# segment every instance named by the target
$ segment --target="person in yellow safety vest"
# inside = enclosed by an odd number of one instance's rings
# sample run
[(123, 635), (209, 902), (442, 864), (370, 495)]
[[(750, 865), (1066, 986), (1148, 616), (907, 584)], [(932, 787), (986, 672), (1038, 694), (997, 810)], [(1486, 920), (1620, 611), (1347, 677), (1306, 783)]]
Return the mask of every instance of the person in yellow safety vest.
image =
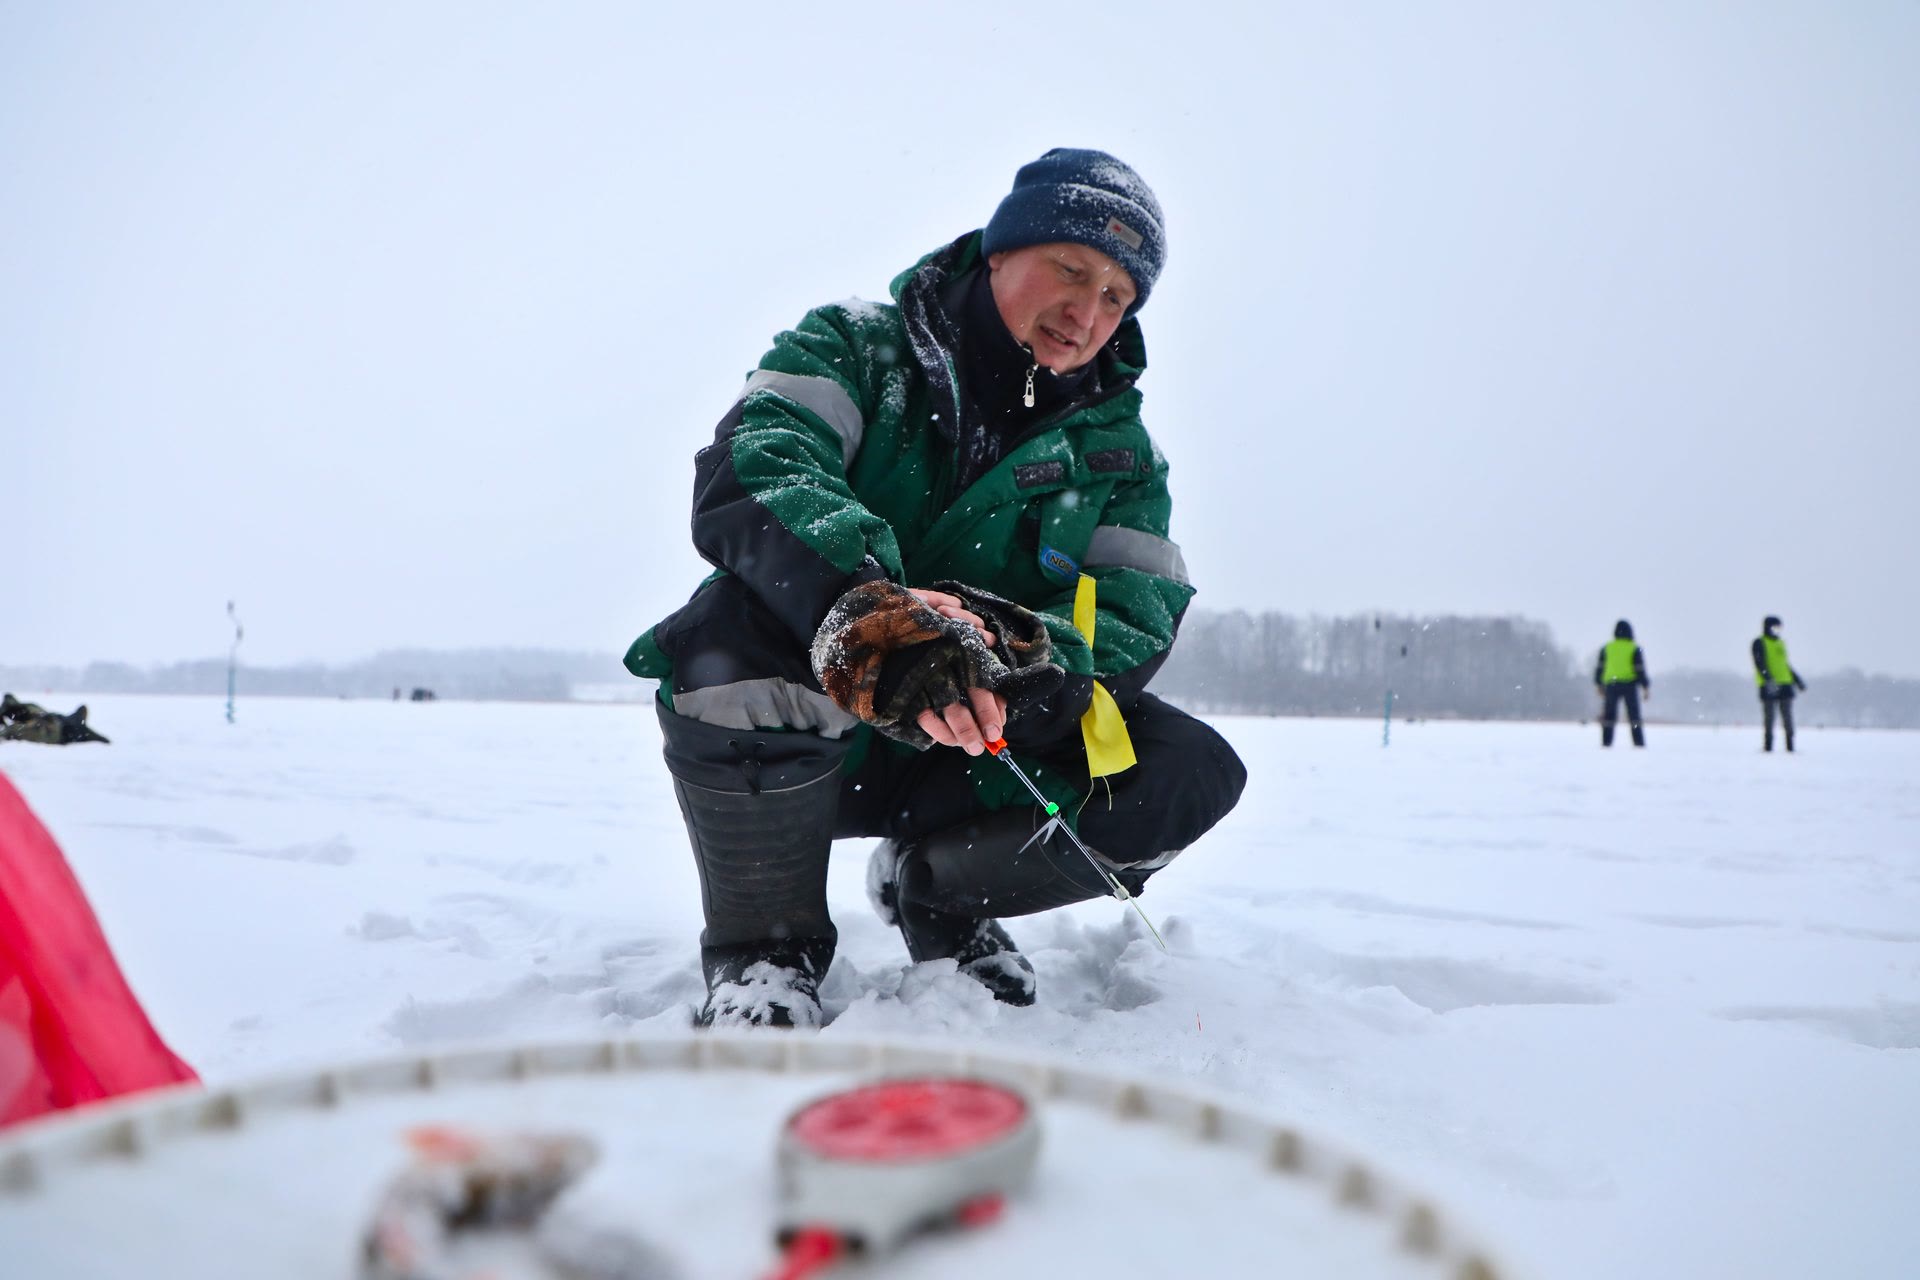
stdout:
[(1805, 692), (1806, 683), (1790, 665), (1785, 644), (1778, 634), (1782, 625), (1780, 617), (1768, 615), (1763, 621), (1763, 633), (1752, 642), (1751, 653), (1763, 711), (1763, 751), (1772, 752), (1775, 714), (1777, 708), (1784, 732), (1786, 752), (1794, 751), (1793, 701), (1797, 692)]
[(1616, 623), (1613, 639), (1601, 648), (1594, 672), (1595, 689), (1604, 696), (1601, 730), (1603, 747), (1611, 747), (1621, 702), (1625, 701), (1633, 744), (1637, 749), (1645, 745), (1640, 703), (1642, 696), (1650, 697), (1650, 682), (1645, 669), (1644, 652), (1634, 638), (1630, 623), (1623, 619)]

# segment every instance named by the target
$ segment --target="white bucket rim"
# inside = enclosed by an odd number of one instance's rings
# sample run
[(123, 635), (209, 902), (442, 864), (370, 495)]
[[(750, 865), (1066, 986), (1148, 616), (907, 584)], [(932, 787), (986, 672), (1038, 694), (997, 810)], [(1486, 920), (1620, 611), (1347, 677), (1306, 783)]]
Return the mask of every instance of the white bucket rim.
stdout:
[(1302, 1180), (1322, 1193), (1330, 1210), (1361, 1219), (1390, 1237), (1391, 1244), (1438, 1267), (1452, 1280), (1511, 1280), (1519, 1274), (1439, 1208), (1433, 1197), (1415, 1191), (1362, 1155), (1267, 1114), (1260, 1106), (1199, 1087), (1161, 1083), (1026, 1051), (987, 1050), (934, 1039), (820, 1037), (790, 1033), (703, 1031), (596, 1039), (481, 1043), (363, 1059), (335, 1066), (280, 1072), (221, 1086), (175, 1085), (39, 1117), (0, 1132), (0, 1202), (30, 1195), (67, 1173), (103, 1161), (138, 1160), (164, 1145), (211, 1132), (239, 1130), (276, 1113), (323, 1111), (350, 1106), (355, 1100), (430, 1093), (465, 1085), (527, 1082), (556, 1077), (735, 1070), (790, 1075), (833, 1072), (881, 1077), (931, 1073), (975, 1076), (1015, 1086), (1037, 1102), (1076, 1102), (1106, 1111), (1116, 1120), (1158, 1124), (1194, 1141), (1238, 1148), (1268, 1174)]

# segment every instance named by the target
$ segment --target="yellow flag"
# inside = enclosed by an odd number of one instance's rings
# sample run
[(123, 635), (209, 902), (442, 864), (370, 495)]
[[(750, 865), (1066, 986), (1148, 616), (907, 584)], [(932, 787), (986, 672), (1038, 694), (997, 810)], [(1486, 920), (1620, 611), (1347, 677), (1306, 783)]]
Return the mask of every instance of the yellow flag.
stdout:
[[(1137, 764), (1137, 758), (1121, 713), (1111, 694), (1096, 681), (1093, 687), (1091, 703), (1081, 722), (1090, 775), (1096, 778), (1121, 772)], [(1077, 584), (1073, 621), (1091, 649), (1093, 643), (1096, 618), (1096, 581), (1083, 573)]]

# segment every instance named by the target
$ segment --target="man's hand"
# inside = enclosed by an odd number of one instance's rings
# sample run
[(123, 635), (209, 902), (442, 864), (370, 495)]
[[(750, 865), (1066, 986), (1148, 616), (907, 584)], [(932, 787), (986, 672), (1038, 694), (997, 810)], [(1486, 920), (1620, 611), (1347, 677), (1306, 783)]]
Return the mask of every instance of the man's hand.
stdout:
[(922, 710), (917, 720), (918, 725), (938, 744), (959, 747), (971, 755), (981, 755), (986, 743), (1002, 737), (1006, 716), (1006, 702), (1004, 698), (985, 689), (976, 687), (967, 690), (967, 701), (950, 703), (938, 711)]
[[(986, 743), (1000, 738), (1005, 722), (1005, 699), (982, 688), (967, 689), (967, 701), (950, 703), (938, 710), (923, 710), (917, 719), (918, 726), (938, 744), (959, 747), (971, 755), (981, 755)], [(908, 592), (944, 617), (972, 626), (986, 646), (991, 647), (996, 639), (981, 616), (967, 609), (960, 597), (933, 589), (907, 588)]]
[(968, 610), (960, 598), (948, 593), (932, 589), (907, 588), (908, 593), (920, 600), (944, 617), (966, 623), (975, 629), (984, 643), (990, 647), (995, 643), (995, 637), (981, 616)]
[(935, 744), (956, 746), (978, 756), (987, 742), (1002, 736), (1008, 716), (1059, 689), (1065, 672), (1050, 660), (1050, 643), (1044, 623), (1033, 612), (993, 594), (955, 582), (942, 582), (929, 589), (910, 589), (881, 579), (851, 587), (834, 605), (816, 633), (809, 656), (822, 689), (834, 703), (889, 736), (922, 750)]

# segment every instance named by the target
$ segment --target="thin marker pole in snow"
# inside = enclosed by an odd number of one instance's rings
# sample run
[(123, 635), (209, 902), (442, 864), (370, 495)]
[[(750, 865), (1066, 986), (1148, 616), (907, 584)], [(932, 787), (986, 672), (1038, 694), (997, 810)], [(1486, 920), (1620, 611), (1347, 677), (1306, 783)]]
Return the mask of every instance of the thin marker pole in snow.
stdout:
[[(1386, 682), (1382, 743), (1383, 748), (1390, 746), (1391, 715), (1394, 696), (1392, 687), (1388, 656), (1386, 652), (1387, 643), (1382, 632), (1382, 620), (1376, 616), (1374, 623), (1376, 634), (1381, 634), (1381, 669), (1383, 678)], [(1399, 657), (1405, 659), (1408, 655), (1408, 644), (1402, 643), (1399, 649)]]
[(1121, 882), (1098, 860), (1060, 816), (1058, 805), (1048, 799), (1026, 773), (1013, 760), (1004, 739), (995, 739), (984, 744), (990, 753), (1007, 765), (1039, 803), (1057, 828), (1063, 833), (1109, 887), (1113, 897), (1132, 906), (1164, 953), (1169, 950), (1150, 919)]
[(227, 604), (227, 614), (233, 621), (235, 629), (234, 639), (231, 644), (227, 674), (227, 699), (225, 713), (227, 723), (233, 724), (235, 720), (234, 706), (236, 678), (237, 650), (244, 634), (242, 626), (237, 616), (234, 603), (230, 600)]

